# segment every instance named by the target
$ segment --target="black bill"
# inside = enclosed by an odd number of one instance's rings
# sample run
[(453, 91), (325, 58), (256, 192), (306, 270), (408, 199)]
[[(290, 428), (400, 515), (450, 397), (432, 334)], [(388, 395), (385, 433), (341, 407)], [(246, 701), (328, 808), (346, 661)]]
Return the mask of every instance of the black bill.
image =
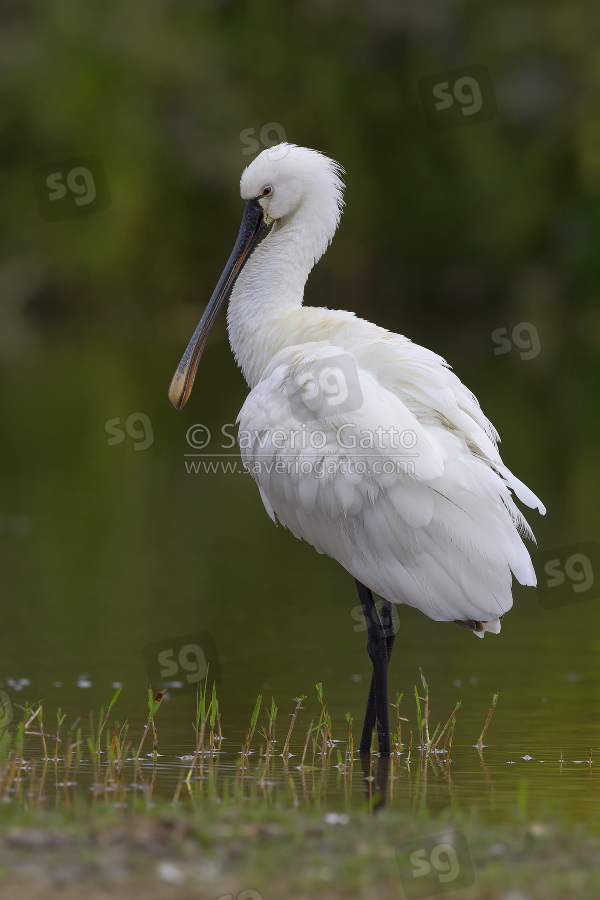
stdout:
[(169, 390), (169, 401), (177, 409), (183, 408), (190, 395), (201, 356), (210, 333), (221, 309), (229, 297), (234, 284), (267, 225), (262, 206), (254, 199), (246, 202), (243, 218), (235, 245), (219, 281), (173, 377)]

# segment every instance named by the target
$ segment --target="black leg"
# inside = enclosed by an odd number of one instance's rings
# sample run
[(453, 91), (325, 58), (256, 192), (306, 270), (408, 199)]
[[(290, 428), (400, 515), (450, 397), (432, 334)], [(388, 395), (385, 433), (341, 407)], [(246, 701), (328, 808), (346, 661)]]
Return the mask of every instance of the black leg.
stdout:
[(386, 637), (387, 660), (389, 664), (396, 636), (394, 625), (393, 612), (393, 604), (390, 602), (382, 598), (382, 612), (381, 621)]
[(367, 704), (359, 749), (359, 753), (370, 753), (373, 728), (375, 727), (376, 716), (375, 709), (375, 694), (374, 675), (372, 675), (369, 694)]
[(377, 724), (378, 746), (380, 756), (389, 756), (391, 751), (390, 744), (388, 705), (387, 696), (387, 669), (395, 638), (392, 604), (383, 599), (381, 620), (377, 612), (372, 592), (357, 580), (357, 587), (367, 626), (368, 636), (367, 648), (373, 664), (373, 672), (360, 746), (360, 753), (370, 753), (373, 727)]
[[(382, 615), (380, 619), (374, 601), (370, 607), (372, 620), (376, 626), (377, 622), (385, 633), (388, 665), (390, 660), (395, 638), (392, 604), (382, 599)], [(375, 675), (373, 674), (371, 683), (360, 746), (360, 752), (370, 752), (372, 732), (376, 722), (375, 693)], [(361, 589), (367, 590), (360, 584), (359, 595)]]

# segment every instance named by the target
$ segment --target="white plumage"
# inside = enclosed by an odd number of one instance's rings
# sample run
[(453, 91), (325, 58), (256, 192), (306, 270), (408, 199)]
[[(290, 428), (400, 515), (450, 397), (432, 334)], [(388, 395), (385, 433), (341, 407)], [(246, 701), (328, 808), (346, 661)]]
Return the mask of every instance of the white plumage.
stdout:
[[(316, 151), (284, 143), (263, 152), (245, 169), (240, 182), (246, 210), (234, 251), (171, 384), (170, 401), (179, 408), (187, 401), (206, 339), (221, 306), (230, 295), (228, 322), (231, 347), (251, 389), (239, 416), (242, 458), (256, 481), (269, 516), (340, 563), (363, 586), (393, 602), (412, 605), (436, 620), (457, 621), (482, 636), (484, 631), (499, 632), (501, 616), (512, 606), (512, 575), (523, 585), (535, 585), (535, 572), (522, 537), (534, 538), (512, 497), (544, 513), (540, 500), (504, 466), (497, 449), (498, 435), (473, 396), (439, 355), (347, 312), (303, 306), (304, 285), (311, 270), (332, 239), (341, 217), (343, 184), (339, 165)], [(374, 648), (382, 636), (373, 632), (374, 679), (377, 670), (380, 727), (387, 721), (381, 659), (389, 660), (391, 644), (382, 658)], [(362, 743), (368, 745), (374, 714), (370, 700)], [(273, 222), (271, 232), (258, 244), (263, 229)], [(373, 603), (364, 593), (361, 602)]]
[[(524, 585), (535, 585), (534, 568), (521, 536), (534, 537), (511, 496), (545, 513), (540, 500), (504, 466), (497, 449), (497, 434), (474, 397), (439, 355), (346, 312), (302, 306), (305, 279), (333, 236), (340, 217), (342, 189), (339, 166), (316, 151), (281, 144), (260, 154), (246, 169), (241, 180), (242, 198), (249, 200), (272, 186), (272, 198), (263, 207), (275, 224), (239, 276), (231, 296), (228, 317), (231, 346), (251, 389), (239, 416), (243, 460), (257, 481), (267, 512), (296, 535), (332, 557), (364, 585), (393, 602), (410, 604), (437, 620), (472, 620), (492, 632), (500, 631), (500, 617), (512, 606), (512, 574)], [(339, 414), (310, 416), (311, 389), (331, 357), (361, 406)], [(363, 433), (363, 446), (376, 434), (367, 450), (351, 446)], [(404, 436), (407, 449), (394, 436)]]

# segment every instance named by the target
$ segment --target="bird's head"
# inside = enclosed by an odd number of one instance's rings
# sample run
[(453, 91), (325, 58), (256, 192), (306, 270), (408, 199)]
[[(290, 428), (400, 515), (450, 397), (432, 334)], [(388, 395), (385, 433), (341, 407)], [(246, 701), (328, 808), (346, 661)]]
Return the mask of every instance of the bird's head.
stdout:
[(287, 143), (281, 143), (263, 151), (250, 163), (241, 176), (240, 187), (241, 198), (247, 201), (255, 201), (261, 206), (266, 221), (286, 221), (304, 205), (311, 208), (319, 218), (325, 217), (331, 221), (333, 232), (337, 225), (343, 204), (342, 195), (344, 186), (340, 176), (343, 170), (337, 163), (317, 151)]
[(173, 377), (169, 391), (169, 401), (180, 410), (189, 397), (202, 352), (219, 312), (229, 297), (239, 275), (267, 227), (275, 221), (275, 229), (283, 228), (301, 209), (307, 216), (307, 232), (311, 238), (308, 253), (313, 262), (321, 256), (335, 231), (341, 214), (343, 186), (341, 178), (342, 169), (337, 163), (317, 151), (285, 143), (263, 150), (242, 173), (240, 188), (242, 199), (246, 200), (243, 218), (235, 245), (211, 299)]

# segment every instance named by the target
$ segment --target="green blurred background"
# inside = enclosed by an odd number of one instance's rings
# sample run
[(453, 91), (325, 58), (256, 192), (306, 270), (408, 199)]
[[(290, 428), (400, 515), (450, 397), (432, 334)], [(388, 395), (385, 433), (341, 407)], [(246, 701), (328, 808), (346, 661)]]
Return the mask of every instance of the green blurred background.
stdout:
[[(201, 422), (215, 432), (236, 419), (247, 389), (228, 348), (224, 317), (213, 331), (190, 404), (179, 414), (166, 402), (170, 378), (228, 257), (241, 218), (238, 177), (257, 151), (281, 139), (320, 149), (347, 169), (346, 209), (335, 242), (308, 281), (308, 303), (349, 309), (442, 354), (476, 395), (501, 434), (504, 460), (548, 505), (546, 519), (529, 514), (541, 550), (598, 540), (599, 347), (600, 63), (595, 7), (589, 0), (531, 3), (364, 0), (290, 3), (165, 0), (41, 4), (6, 0), (0, 7), (0, 196), (0, 351), (2, 416), (0, 518), (1, 605), (0, 680), (30, 678), (29, 693), (60, 702), (74, 713), (109, 697), (113, 680), (126, 683), (122, 703), (138, 707), (148, 680), (142, 654), (147, 643), (208, 629), (221, 655), (223, 707), (245, 718), (259, 690), (273, 691), (282, 702), (324, 681), (332, 708), (361, 714), (369, 669), (364, 632), (356, 631), (354, 583), (338, 566), (271, 524), (249, 476), (186, 474), (187, 428)], [(520, 591), (500, 637), (482, 640), (403, 608), (391, 687), (408, 690), (420, 664), (442, 700), (455, 702), (458, 687), (483, 708), (493, 690), (505, 691), (504, 727), (529, 727), (544, 694), (566, 728), (596, 728), (599, 594), (589, 590), (579, 604), (544, 610), (532, 590)], [(101, 159), (110, 192), (109, 207), (50, 222), (43, 220), (32, 182), (36, 168), (93, 154)], [(419, 86), (433, 75), (453, 86), (453, 71), (485, 66), (495, 95), (484, 97), (483, 120), (467, 120), (455, 95), (449, 127), (431, 128), (437, 112)], [(133, 416), (140, 435), (111, 444), (106, 422)], [(74, 686), (82, 673), (92, 682), (87, 692)]]

